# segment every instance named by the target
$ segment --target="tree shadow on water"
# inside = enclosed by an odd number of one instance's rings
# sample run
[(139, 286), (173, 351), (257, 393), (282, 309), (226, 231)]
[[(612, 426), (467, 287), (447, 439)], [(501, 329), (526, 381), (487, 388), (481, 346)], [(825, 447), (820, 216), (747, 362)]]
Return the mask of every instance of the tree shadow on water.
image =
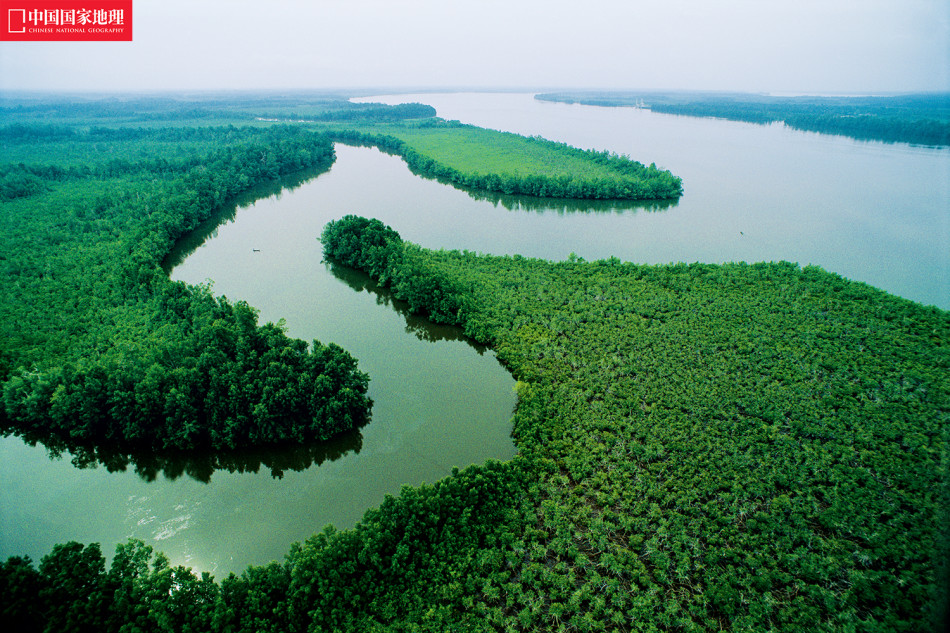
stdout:
[(533, 196), (496, 193), (477, 190), (467, 190), (468, 195), (474, 200), (487, 202), (496, 207), (500, 206), (506, 210), (515, 212), (522, 211), (540, 213), (553, 213), (559, 215), (592, 213), (590, 214), (616, 214), (635, 213), (639, 211), (654, 212), (666, 211), (678, 205), (679, 199), (661, 199), (628, 201), (622, 200), (573, 199), (559, 198), (549, 198)]
[(189, 256), (209, 239), (216, 236), (219, 227), (235, 221), (239, 211), (252, 205), (260, 200), (271, 197), (279, 199), (284, 192), (294, 190), (328, 171), (327, 167), (315, 167), (281, 177), (253, 188), (237, 196), (230, 202), (220, 207), (207, 219), (198, 224), (197, 227), (181, 236), (172, 247), (161, 263), (161, 267), (168, 275), (176, 267), (184, 262)]
[(331, 274), (357, 292), (366, 292), (374, 296), (377, 305), (388, 307), (403, 317), (406, 322), (405, 331), (426, 342), (455, 341), (464, 342), (471, 346), (480, 356), (490, 349), (468, 338), (461, 327), (434, 323), (423, 316), (412, 313), (407, 302), (395, 298), (391, 290), (381, 285), (364, 272), (329, 260), (324, 263)]
[(53, 460), (68, 456), (73, 465), (81, 469), (103, 467), (110, 473), (125, 472), (131, 468), (145, 482), (156, 481), (161, 474), (166, 480), (175, 480), (185, 475), (199, 482), (209, 483), (215, 471), (226, 471), (232, 473), (256, 473), (268, 468), (273, 479), (281, 479), (287, 471), (299, 472), (336, 460), (350, 453), (359, 454), (363, 440), (361, 430), (355, 429), (321, 442), (288, 444), (224, 451), (128, 452), (99, 447), (72, 445), (49, 437), (45, 438), (20, 436), (23, 441), (32, 446), (41, 444)]

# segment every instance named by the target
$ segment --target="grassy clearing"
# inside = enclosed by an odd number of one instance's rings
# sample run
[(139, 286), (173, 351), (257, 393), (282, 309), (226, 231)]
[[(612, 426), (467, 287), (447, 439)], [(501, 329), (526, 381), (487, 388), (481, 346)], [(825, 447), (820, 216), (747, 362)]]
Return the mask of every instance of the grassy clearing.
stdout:
[(525, 176), (540, 174), (553, 178), (564, 176), (585, 179), (616, 179), (621, 173), (608, 165), (591, 160), (588, 154), (580, 155), (567, 151), (562, 146), (540, 139), (471, 126), (435, 127), (401, 126), (387, 128), (385, 132), (406, 142), (415, 150), (449, 167), (467, 173)]

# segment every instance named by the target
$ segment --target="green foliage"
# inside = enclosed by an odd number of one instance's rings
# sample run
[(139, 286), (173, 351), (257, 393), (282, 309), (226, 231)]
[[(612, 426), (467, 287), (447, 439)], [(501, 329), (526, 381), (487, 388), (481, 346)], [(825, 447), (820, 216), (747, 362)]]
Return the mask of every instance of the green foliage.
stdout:
[(42, 135), (48, 141), (54, 137), (67, 140), (77, 133), (77, 126), (90, 130), (106, 122), (110, 129), (134, 126), (168, 130), (174, 129), (195, 130), (206, 126), (226, 124), (249, 125), (275, 122), (332, 121), (388, 122), (435, 116), (435, 109), (428, 105), (414, 103), (391, 106), (377, 103), (353, 103), (348, 96), (330, 92), (282, 93), (252, 93), (228, 97), (221, 95), (204, 98), (170, 96), (160, 97), (118, 97), (110, 99), (89, 99), (16, 96), (0, 96), (0, 118), (11, 122), (10, 130), (0, 134), (4, 141), (17, 137)]
[(525, 483), (520, 462), (505, 464), (493, 462), (454, 472), (452, 476), (432, 486), (404, 487), (399, 497), (388, 496), (378, 509), (368, 511), (354, 530), (340, 533), (329, 527), (300, 546), (294, 547), (287, 559), (291, 568), (291, 595), (295, 617), (292, 622), (304, 630), (360, 631), (384, 624), (399, 628), (401, 623), (434, 621), (467, 623), (473, 614), (466, 613), (464, 597), (474, 593), (485, 570), (497, 563), (496, 547), (513, 540), (520, 528), (520, 497)]
[(42, 615), (35, 602), (43, 584), (39, 572), (35, 570), (29, 557), (11, 557), (5, 562), (0, 561), (0, 596), (4, 596), (0, 605), (0, 616), (7, 627), (15, 631), (29, 633), (43, 630)]
[[(260, 130), (229, 127), (197, 130), (93, 129), (66, 134), (58, 128), (20, 125), (5, 128), (12, 154), (32, 155), (37, 162), (3, 167), (4, 212), (0, 220), (2, 231), (0, 328), (3, 332), (1, 427), (57, 449), (64, 447), (128, 451), (235, 447), (323, 440), (368, 422), (367, 376), (356, 369), (356, 361), (338, 346), (291, 340), (274, 324), (257, 325), (257, 312), (245, 304), (214, 297), (208, 289), (171, 282), (159, 266), (175, 241), (241, 192), (305, 168), (328, 167), (334, 156), (328, 138), (288, 126)], [(47, 143), (66, 135), (75, 146), (103, 146), (113, 158), (97, 160), (94, 150), (84, 166), (60, 166)], [(165, 156), (166, 143), (192, 144), (174, 161)]]
[(946, 450), (950, 417), (950, 316), (812, 267), (802, 269), (792, 264), (640, 266), (613, 261), (560, 263), (422, 249), (405, 242), (385, 273), (397, 297), (441, 288), (462, 307), (454, 313), (422, 306), (436, 320), (462, 324), (470, 336), (492, 345), (519, 381), (514, 431), (520, 453), (538, 476), (526, 493), (533, 504), (518, 542), (499, 552), (509, 563), (484, 574), (484, 589), (473, 604), (489, 620), (530, 630), (596, 630), (605, 626), (644, 630), (675, 628), (769, 630), (923, 630), (935, 626), (945, 593), (937, 578), (945, 564)]
[(328, 223), (321, 234), (321, 240), (325, 256), (347, 266), (364, 270), (375, 277), (383, 275), (391, 265), (391, 259), (398, 256), (402, 241), (398, 233), (375, 219), (370, 220), (356, 216), (349, 215), (339, 220)]
[[(948, 442), (950, 434), (950, 316), (817, 269), (789, 264), (640, 266), (615, 260), (552, 262), (421, 249), (378, 221), (349, 216), (327, 226), (321, 237), (327, 257), (368, 270), (415, 311), (463, 327), (469, 336), (492, 347), (518, 380), (514, 433), (520, 454), (510, 462), (472, 466), (430, 486), (405, 487), (347, 532), (328, 527), (274, 562), (214, 583), (134, 541), (119, 546), (108, 571), (97, 545), (60, 544), (35, 567), (27, 557), (0, 562), (0, 616), (22, 630), (171, 631), (595, 631), (599, 630), (938, 631), (947, 597)], [(292, 341), (273, 323), (258, 327), (253, 309), (168, 280), (158, 266), (173, 241), (230, 196), (268, 178), (330, 161), (326, 138), (286, 127), (267, 131), (216, 127), (174, 141), (171, 130), (91, 133), (83, 129), (11, 128), (3, 149), (16, 155), (0, 174), (11, 179), (0, 219), (0, 271), (4, 423), (56, 421), (60, 433), (115, 441), (117, 433), (150, 442), (129, 421), (142, 415), (184, 443), (201, 441), (206, 428), (253, 442), (298, 406), (300, 393), (342, 393), (345, 380), (357, 381), (339, 407), (362, 402), (355, 364), (335, 348)], [(413, 143), (369, 132), (397, 127), (367, 124), (346, 138), (408, 153)], [(92, 150), (89, 161), (56, 162), (57, 147), (73, 144)]]
[[(98, 544), (83, 545), (73, 542), (57, 545), (41, 562), (36, 572), (28, 560), (12, 558), (6, 563), (0, 563), (0, 587), (6, 586), (15, 592), (13, 599), (4, 592), (4, 612), (13, 619), (5, 619), (5, 625), (16, 631), (60, 631), (142, 633), (154, 631), (199, 633), (212, 630), (220, 591), (208, 573), (198, 577), (182, 566), (171, 567), (163, 554), (153, 555), (152, 548), (135, 539), (117, 546), (111, 567), (108, 571)], [(29, 597), (22, 595), (28, 588), (32, 592)]]
[(434, 117), (437, 111), (432, 106), (418, 103), (404, 103), (390, 106), (376, 103), (356, 103), (348, 101), (334, 101), (322, 107), (309, 107), (297, 108), (285, 107), (278, 111), (272, 111), (260, 118), (272, 118), (276, 120), (288, 120), (298, 122), (321, 122), (356, 121), (360, 123), (375, 122), (390, 122), (411, 119), (421, 119)]
[(411, 169), (423, 175), (441, 179), (457, 186), (500, 193), (553, 198), (638, 200), (675, 199), (682, 195), (682, 181), (668, 171), (660, 170), (653, 164), (646, 166), (625, 156), (580, 149), (536, 137), (528, 137), (433, 119), (412, 124), (336, 129), (331, 132), (333, 139), (349, 144), (373, 145), (404, 158)]

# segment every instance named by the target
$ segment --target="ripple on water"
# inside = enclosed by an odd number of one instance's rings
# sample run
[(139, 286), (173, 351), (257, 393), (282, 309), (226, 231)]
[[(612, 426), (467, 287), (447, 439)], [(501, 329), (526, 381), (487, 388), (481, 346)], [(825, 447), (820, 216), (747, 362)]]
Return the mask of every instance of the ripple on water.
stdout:
[(190, 526), (192, 514), (185, 514), (163, 521), (159, 525), (153, 534), (153, 539), (159, 541), (171, 538), (185, 530)]

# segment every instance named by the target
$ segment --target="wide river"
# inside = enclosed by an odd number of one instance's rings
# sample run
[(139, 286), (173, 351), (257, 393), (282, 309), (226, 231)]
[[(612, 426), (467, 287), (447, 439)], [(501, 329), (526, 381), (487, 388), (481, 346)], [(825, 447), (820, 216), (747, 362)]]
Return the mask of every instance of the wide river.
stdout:
[(167, 553), (172, 562), (221, 575), (283, 557), (289, 546), (330, 523), (345, 529), (401, 486), (435, 482), (457, 467), (515, 455), (509, 434), (515, 383), (490, 351), (465, 341), (455, 329), (435, 326), (413, 317), (361, 275), (325, 265), (317, 238), (325, 222), (351, 212), (378, 218), (397, 229), (405, 239), (427, 246), (564, 259), (572, 252), (589, 260), (612, 256), (643, 263), (787, 260), (816, 265), (916, 301), (950, 309), (950, 150), (857, 141), (767, 126), (656, 114), (643, 110), (544, 103), (524, 94), (459, 93), (370, 97), (362, 101), (430, 103), (444, 118), (616, 152), (665, 168), (684, 179), (685, 196), (673, 205), (581, 205), (503, 197), (479, 197), (412, 174), (401, 160), (370, 149), (339, 146), (333, 169), (294, 188), (244, 205), (183, 243), (169, 263), (171, 277), (191, 283), (213, 282), (214, 291), (258, 307), (262, 321), (285, 319), (288, 335), (338, 343), (359, 359), (360, 368), (371, 375), (372, 423), (322, 452), (303, 448), (291, 454), (230, 456), (229, 467), (216, 470), (205, 463), (168, 463), (162, 468), (109, 472), (104, 467), (80, 469), (16, 438), (0, 439), (0, 559), (26, 553), (36, 561), (60, 541), (100, 542), (106, 555), (131, 536)]

